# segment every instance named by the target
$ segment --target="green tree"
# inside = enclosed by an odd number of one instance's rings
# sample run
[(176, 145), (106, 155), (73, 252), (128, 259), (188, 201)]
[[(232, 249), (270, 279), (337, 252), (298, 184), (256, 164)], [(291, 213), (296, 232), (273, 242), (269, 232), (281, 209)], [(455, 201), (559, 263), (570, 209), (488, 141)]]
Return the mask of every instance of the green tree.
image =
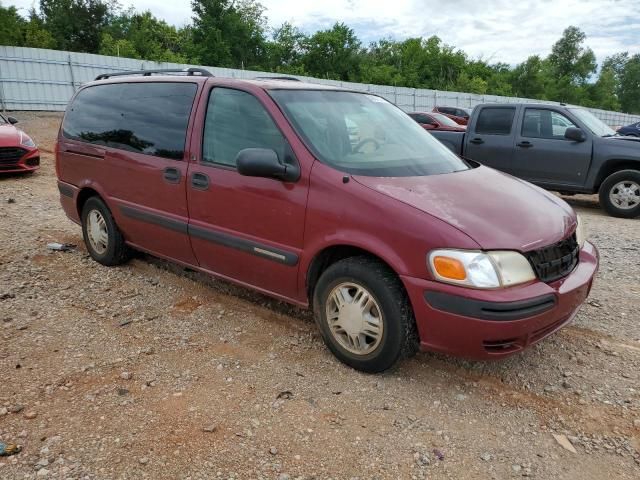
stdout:
[(25, 19), (20, 16), (16, 8), (12, 6), (4, 7), (0, 4), (0, 43), (13, 46), (22, 46), (24, 43), (24, 30), (26, 23)]
[(243, 0), (235, 2), (231, 0), (192, 0), (192, 8), (194, 13), (193, 22), (193, 54), (205, 64), (214, 66), (240, 68), (259, 68), (264, 60), (265, 48), (265, 27), (266, 23), (263, 6), (254, 0)]
[(547, 96), (553, 100), (575, 103), (580, 103), (584, 98), (584, 88), (588, 79), (596, 70), (595, 56), (592, 50), (584, 45), (587, 36), (578, 27), (570, 26), (563, 32), (563, 36), (555, 43), (547, 60), (551, 76), (556, 80), (547, 86)]
[(615, 72), (610, 68), (602, 69), (596, 82), (588, 86), (588, 94), (589, 100), (584, 103), (590, 106), (608, 110), (616, 110), (620, 109), (620, 103), (617, 94), (618, 87)]
[(268, 62), (266, 66), (270, 69), (277, 72), (305, 75), (304, 66), (302, 62), (303, 57), (306, 53), (306, 43), (308, 39), (306, 35), (290, 23), (286, 22), (274, 30), (272, 36), (272, 40), (267, 42), (266, 46)]
[(150, 60), (181, 63), (188, 61), (180, 32), (174, 27), (155, 17), (149, 11), (138, 13), (130, 9), (115, 17), (102, 35), (100, 53), (108, 55), (113, 55)]
[(93, 53), (97, 53), (100, 48), (101, 35), (104, 29), (109, 23), (114, 14), (117, 5), (115, 0), (40, 0), (40, 16), (44, 23), (44, 27), (48, 30), (55, 40), (57, 49)]
[(542, 99), (544, 98), (545, 86), (546, 80), (545, 75), (546, 71), (543, 62), (539, 56), (535, 55), (529, 57), (526, 61), (516, 66), (511, 73), (512, 90), (514, 95), (520, 97)]
[(56, 45), (56, 41), (50, 32), (45, 28), (44, 23), (33, 7), (29, 13), (29, 20), (24, 27), (24, 32), (25, 40), (24, 45), (28, 47), (37, 48), (53, 49)]
[(342, 23), (337, 23), (330, 29), (318, 31), (306, 41), (306, 54), (303, 60), (306, 71), (311, 75), (319, 77), (340, 80), (351, 80), (356, 81), (359, 77), (359, 66), (361, 45), (353, 30)]
[(619, 81), (619, 100), (623, 111), (630, 113), (640, 114), (640, 54), (636, 54), (628, 58), (622, 70)]

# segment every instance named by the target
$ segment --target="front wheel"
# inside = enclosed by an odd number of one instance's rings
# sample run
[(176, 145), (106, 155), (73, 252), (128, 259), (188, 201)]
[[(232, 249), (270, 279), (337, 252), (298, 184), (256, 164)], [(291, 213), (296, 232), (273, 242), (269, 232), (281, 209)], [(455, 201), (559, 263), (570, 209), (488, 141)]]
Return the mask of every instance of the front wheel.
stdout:
[(601, 204), (607, 213), (615, 217), (626, 218), (634, 218), (640, 215), (640, 171), (634, 170), (624, 170), (613, 173), (605, 179), (600, 187), (599, 194)]
[(377, 373), (388, 369), (403, 357), (409, 356), (417, 351), (418, 342), (414, 317), (406, 292), (395, 273), (382, 263), (369, 257), (352, 257), (337, 262), (329, 267), (321, 276), (314, 291), (314, 314), (325, 343), (335, 356), (344, 363), (358, 370), (371, 373)]

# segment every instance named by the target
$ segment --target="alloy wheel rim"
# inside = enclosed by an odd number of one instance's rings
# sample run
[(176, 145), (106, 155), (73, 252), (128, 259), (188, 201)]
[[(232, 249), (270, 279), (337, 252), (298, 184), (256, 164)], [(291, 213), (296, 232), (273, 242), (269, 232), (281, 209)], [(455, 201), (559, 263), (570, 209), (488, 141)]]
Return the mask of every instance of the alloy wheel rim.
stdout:
[(622, 181), (614, 185), (611, 189), (609, 195), (610, 201), (618, 208), (625, 210), (631, 209), (640, 205), (640, 185), (633, 181)]
[(379, 345), (382, 340), (384, 328), (384, 321), (382, 311), (373, 295), (361, 285), (351, 282), (344, 282), (333, 288), (326, 301), (326, 316), (330, 332), (333, 337), (345, 350), (357, 355), (366, 355), (374, 351)]
[(95, 252), (100, 255), (104, 253), (108, 247), (108, 232), (106, 222), (102, 214), (96, 210), (91, 210), (87, 217), (87, 234), (90, 245)]

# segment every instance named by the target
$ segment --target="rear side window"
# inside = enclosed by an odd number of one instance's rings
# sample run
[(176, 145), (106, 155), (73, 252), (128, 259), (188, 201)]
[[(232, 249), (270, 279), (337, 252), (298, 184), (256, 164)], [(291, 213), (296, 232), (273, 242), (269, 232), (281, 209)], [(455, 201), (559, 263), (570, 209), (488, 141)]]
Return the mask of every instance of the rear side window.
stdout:
[(506, 135), (510, 134), (515, 112), (515, 108), (498, 108), (488, 107), (481, 110), (478, 117), (475, 128), (475, 132), (479, 134)]
[(287, 161), (287, 143), (284, 137), (270, 116), (262, 105), (253, 95), (239, 90), (217, 87), (211, 93), (207, 109), (203, 139), (203, 161), (213, 163), (235, 167), (236, 156), (242, 150), (248, 148), (262, 148), (274, 150), (281, 161)]
[(66, 113), (63, 128), (63, 135), (68, 138), (103, 146), (176, 160), (183, 159), (188, 121), (198, 85), (191, 83), (145, 82), (143, 83), (125, 83), (98, 85), (86, 88), (79, 93)]

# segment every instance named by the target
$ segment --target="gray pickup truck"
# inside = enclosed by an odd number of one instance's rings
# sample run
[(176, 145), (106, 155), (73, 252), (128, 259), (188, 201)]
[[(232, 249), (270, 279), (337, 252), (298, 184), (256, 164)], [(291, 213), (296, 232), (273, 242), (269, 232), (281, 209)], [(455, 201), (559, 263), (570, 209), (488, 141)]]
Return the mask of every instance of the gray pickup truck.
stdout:
[(580, 193), (592, 194), (599, 193), (600, 203), (609, 214), (617, 217), (630, 218), (640, 216), (640, 138), (620, 136), (587, 110), (577, 106), (533, 104), (483, 104), (474, 108), (466, 132), (431, 131), (430, 133), (457, 154), (529, 181), (546, 189), (569, 195)]

